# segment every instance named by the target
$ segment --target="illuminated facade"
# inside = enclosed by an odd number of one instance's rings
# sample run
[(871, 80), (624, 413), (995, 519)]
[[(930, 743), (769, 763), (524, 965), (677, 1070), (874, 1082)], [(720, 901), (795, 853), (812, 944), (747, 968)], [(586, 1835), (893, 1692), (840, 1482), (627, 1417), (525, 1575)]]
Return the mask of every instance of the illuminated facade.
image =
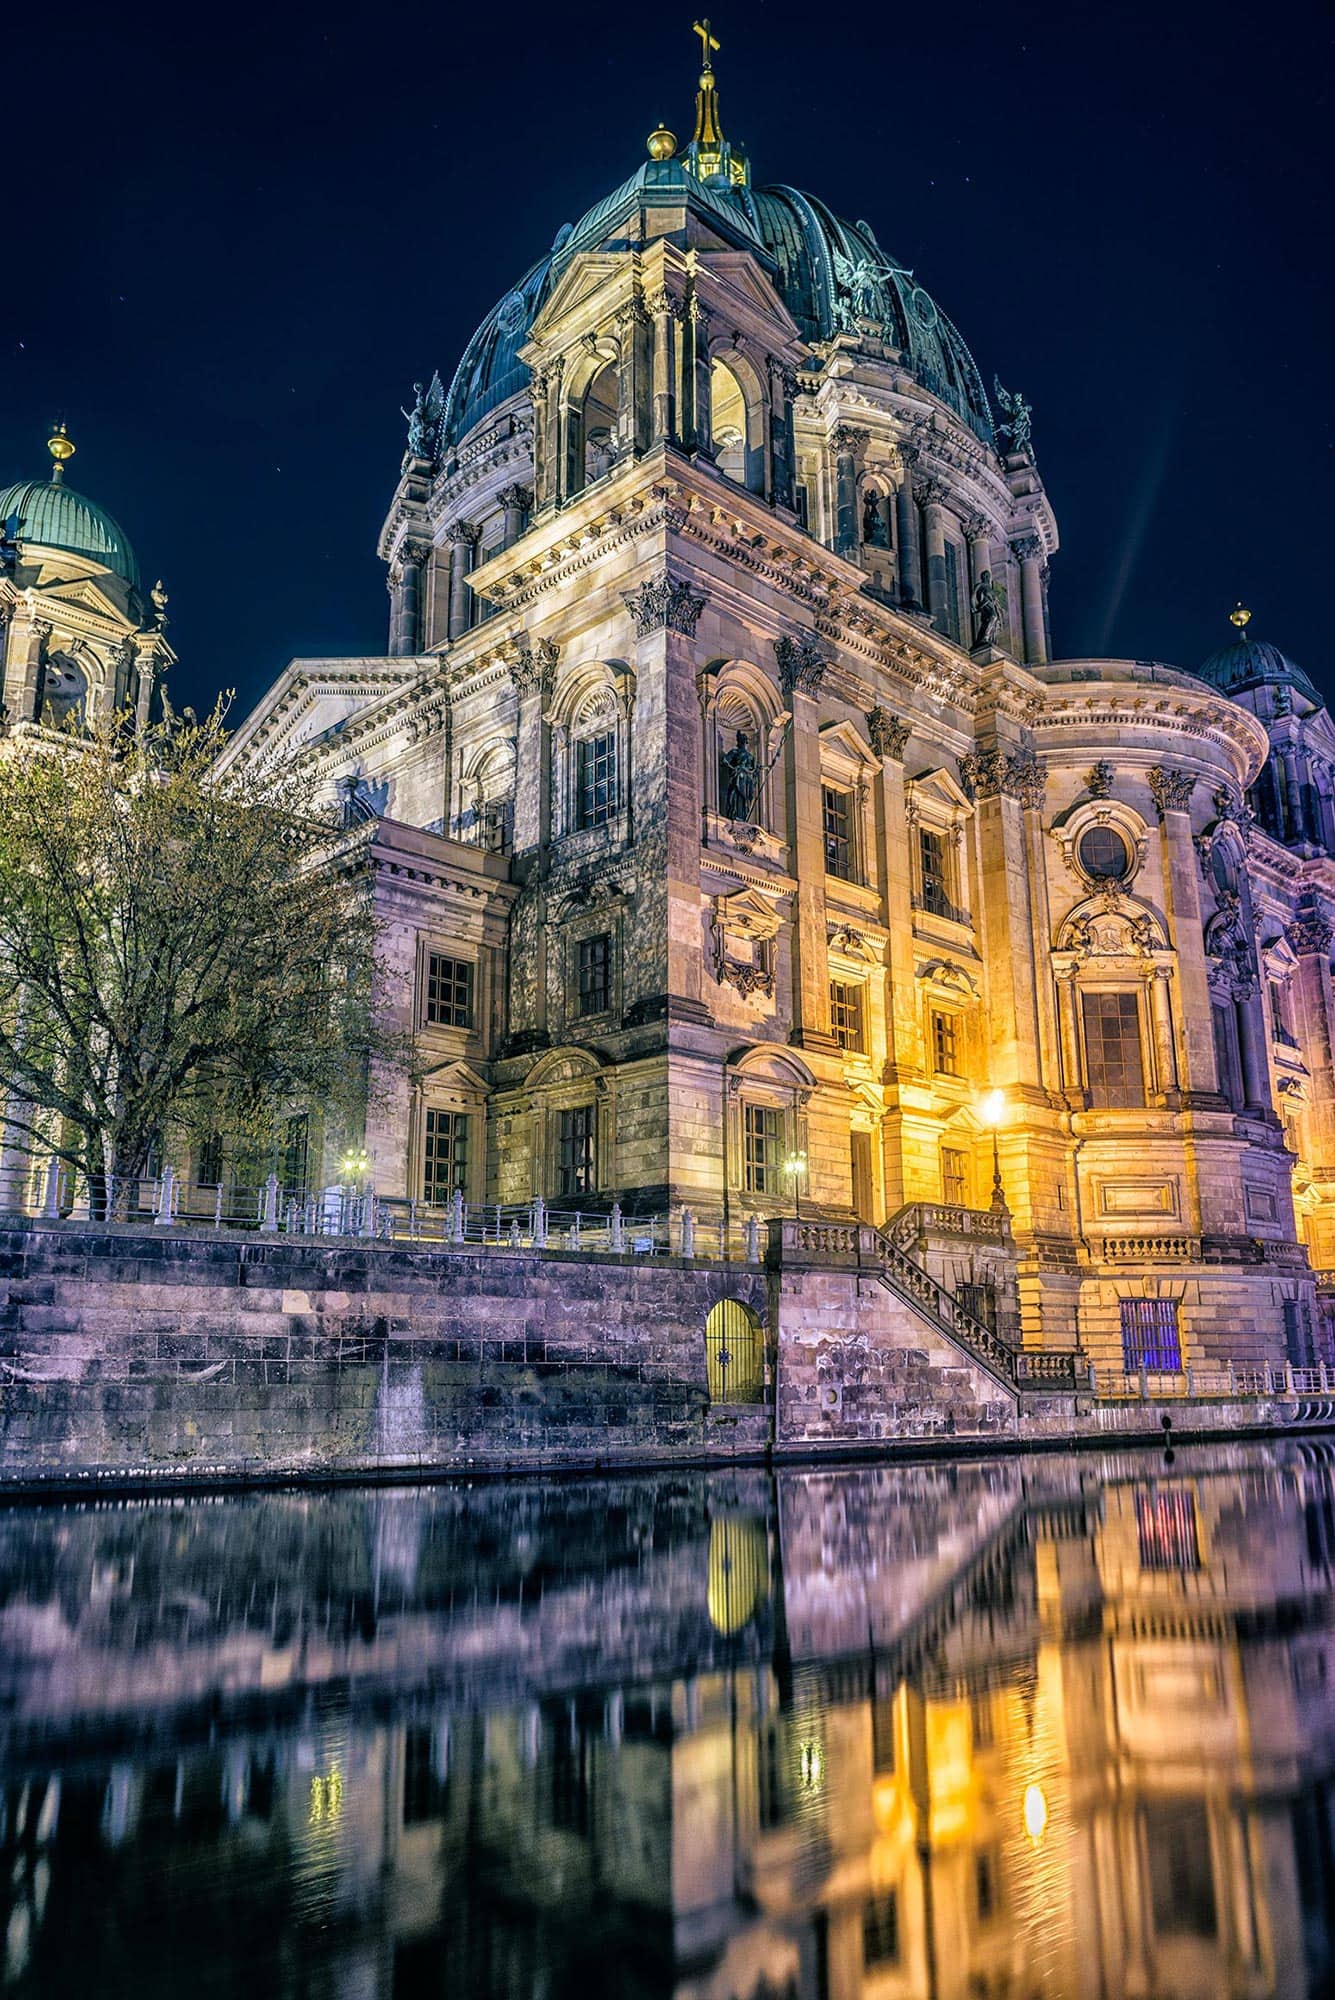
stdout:
[(427, 1073), (372, 1116), (365, 1139), (380, 1192), (427, 1201), (622, 1205), (738, 1221), (788, 1210), (948, 1235), (937, 1275), (998, 1292), (976, 1217), (996, 1192), (984, 1097), (999, 1090), (999, 1172), (1010, 1221), (1003, 1292), (1029, 1345), (1082, 1343), (1097, 1360), (1311, 1359), (1320, 1338), (1310, 1263), (1335, 1264), (1335, 1118), (1330, 979), (1335, 727), (1305, 675), (1244, 631), (1194, 675), (1155, 662), (1054, 659), (1047, 586), (1059, 539), (1020, 397), (989, 393), (962, 339), (935, 301), (872, 233), (790, 188), (761, 188), (723, 134), (712, 68), (704, 69), (691, 144), (654, 132), (645, 164), (557, 239), (484, 321), (449, 382), (418, 389), (399, 484), (381, 537), (392, 606), (385, 658), (295, 661), (237, 732), (233, 758), (302, 745), (372, 844), (398, 1009), (419, 1034)]

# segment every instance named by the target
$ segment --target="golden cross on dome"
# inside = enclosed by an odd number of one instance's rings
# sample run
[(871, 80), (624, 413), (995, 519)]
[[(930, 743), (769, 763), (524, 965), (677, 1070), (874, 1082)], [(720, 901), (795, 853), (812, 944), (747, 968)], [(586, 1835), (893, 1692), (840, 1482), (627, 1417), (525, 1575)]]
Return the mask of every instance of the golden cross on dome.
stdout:
[(721, 44), (713, 34), (710, 21), (707, 17), (702, 21), (694, 22), (693, 30), (702, 40), (702, 65), (705, 72), (709, 72), (712, 68), (711, 59), (712, 52), (719, 51)]

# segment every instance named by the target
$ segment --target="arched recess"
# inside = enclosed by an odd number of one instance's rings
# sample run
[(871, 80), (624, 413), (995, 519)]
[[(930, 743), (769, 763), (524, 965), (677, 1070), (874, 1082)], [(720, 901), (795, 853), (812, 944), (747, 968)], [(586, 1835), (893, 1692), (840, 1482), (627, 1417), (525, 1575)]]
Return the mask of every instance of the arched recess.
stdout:
[(602, 661), (585, 662), (565, 675), (558, 684), (546, 719), (551, 731), (552, 767), (551, 813), (553, 838), (603, 827), (621, 828), (624, 822), (631, 764), (630, 724), (635, 678), (629, 668)]
[(707, 1381), (711, 1403), (750, 1403), (762, 1400), (764, 1380), (764, 1336), (762, 1324), (753, 1310), (741, 1301), (729, 1298), (719, 1300), (708, 1313), (705, 1330)]
[(568, 386), (565, 408), (566, 461), (563, 498), (572, 498), (610, 471), (616, 462), (620, 414), (621, 374), (619, 352), (613, 340), (600, 339), (573, 373)]
[(705, 809), (726, 822), (774, 829), (780, 820), (776, 759), (788, 717), (773, 682), (761, 669), (745, 661), (730, 661), (709, 670), (708, 695), (703, 708)]
[(711, 1520), (708, 1565), (708, 1607), (711, 1624), (724, 1637), (739, 1633), (754, 1618), (769, 1596), (769, 1551), (765, 1523), (759, 1516), (725, 1513)]
[(748, 361), (734, 348), (721, 348), (711, 357), (710, 372), (711, 415), (711, 442), (716, 466), (724, 475), (754, 494), (764, 495), (766, 488), (767, 401), (763, 385)]
[(894, 489), (888, 476), (878, 472), (869, 472), (863, 478), (861, 487), (859, 525), (860, 539), (864, 549), (891, 552), (894, 547)]
[(1179, 1083), (1172, 993), (1176, 962), (1163, 916), (1142, 899), (1106, 890), (1079, 903), (1059, 924), (1051, 957), (1058, 995), (1063, 1070), (1067, 1089), (1077, 1103), (1099, 1109), (1133, 1109), (1154, 1102), (1175, 1102)]
[(725, 1067), (725, 1188), (729, 1195), (737, 1195), (744, 1204), (771, 1214), (781, 1212), (794, 1201), (797, 1191), (787, 1162), (806, 1155), (805, 1108), (817, 1084), (814, 1074), (793, 1048), (765, 1041), (736, 1052)]
[(460, 805), (456, 824), (457, 838), (496, 852), (508, 852), (511, 843), (516, 767), (516, 746), (511, 739), (493, 739), (475, 747), (467, 754), (458, 780)]
[(615, 1185), (615, 1074), (589, 1049), (567, 1046), (543, 1053), (530, 1070), (524, 1084), (532, 1124), (533, 1194), (569, 1209)]

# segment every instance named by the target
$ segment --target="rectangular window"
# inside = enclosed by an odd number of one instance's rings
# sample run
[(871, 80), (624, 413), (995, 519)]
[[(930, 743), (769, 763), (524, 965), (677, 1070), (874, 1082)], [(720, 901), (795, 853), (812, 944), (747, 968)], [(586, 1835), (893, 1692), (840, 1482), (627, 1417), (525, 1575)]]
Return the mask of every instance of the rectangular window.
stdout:
[(199, 1143), (196, 1171), (196, 1182), (203, 1186), (218, 1186), (223, 1179), (223, 1142), (221, 1133), (214, 1132), (205, 1136)]
[(604, 825), (614, 817), (618, 804), (617, 747), (615, 731), (609, 731), (579, 740), (576, 747), (576, 826), (581, 829)]
[(601, 933), (580, 941), (577, 948), (577, 1010), (580, 1017), (608, 1012), (611, 1002), (611, 939), (609, 934)]
[(428, 1204), (447, 1205), (456, 1189), (467, 1191), (469, 1141), (469, 1119), (467, 1114), (428, 1108), (425, 1114), (424, 1143), (423, 1198)]
[(558, 1164), (559, 1192), (563, 1195), (591, 1194), (596, 1185), (596, 1108), (592, 1103), (560, 1111), (558, 1129)]
[(1136, 1491), (1135, 1500), (1140, 1566), (1143, 1571), (1199, 1570), (1201, 1566), (1195, 1500), (1191, 1491), (1181, 1487), (1153, 1487)]
[(284, 1142), (281, 1165), (281, 1179), (284, 1192), (291, 1195), (303, 1195), (307, 1186), (309, 1153), (309, 1119), (305, 1113), (287, 1118), (284, 1131)]
[(484, 802), (481, 810), (479, 824), (480, 844), (489, 852), (508, 853), (511, 845), (512, 817), (512, 805), (510, 800), (493, 800)]
[(943, 1203), (949, 1206), (968, 1207), (968, 1156), (964, 1151), (942, 1146), (940, 1156), (942, 1196)]
[(863, 1907), (863, 1968), (867, 1970), (898, 1963), (899, 1950), (897, 1899), (893, 1891), (867, 1899)]
[(944, 833), (930, 828), (919, 828), (919, 853), (921, 872), (921, 907), (930, 914), (956, 919), (960, 914), (950, 893), (949, 854), (947, 839)]
[(429, 951), (426, 964), (425, 1019), (429, 1025), (447, 1025), (467, 1028), (473, 1025), (474, 966), (471, 962)]
[(1181, 1356), (1177, 1301), (1152, 1299), (1125, 1299), (1120, 1302), (1120, 1322), (1125, 1370), (1131, 1374), (1143, 1367), (1152, 1372), (1181, 1372)]
[(822, 817), (826, 873), (842, 879), (852, 880), (851, 805), (850, 793), (833, 787), (822, 785)]
[(875, 1699), (871, 1704), (873, 1743), (873, 1768), (876, 1775), (892, 1774), (896, 1768), (897, 1754), (895, 1704), (893, 1699)]
[(748, 1192), (774, 1194), (780, 1190), (782, 1130), (781, 1114), (776, 1108), (747, 1104), (743, 1106), (744, 1148), (744, 1187)]
[(858, 984), (834, 980), (830, 985), (831, 1028), (835, 1039), (844, 1050), (861, 1051), (863, 1046), (862, 1007), (861, 989)]
[(958, 1028), (957, 1017), (950, 1013), (934, 1011), (931, 1016), (931, 1034), (933, 1065), (936, 1073), (953, 1077), (959, 1075), (958, 1058)]
[(1135, 992), (1086, 992), (1082, 996), (1087, 1071), (1091, 1105), (1101, 1108), (1143, 1105), (1145, 1100), (1140, 1033), (1139, 1000)]
[(1289, 1022), (1288, 1011), (1288, 997), (1285, 987), (1278, 982), (1270, 981), (1269, 988), (1274, 1040), (1283, 1046), (1294, 1047), (1298, 1045)]
[(965, 643), (961, 612), (964, 594), (961, 581), (962, 565), (962, 551), (956, 543), (947, 542), (945, 548), (946, 613), (949, 633), (959, 643)]

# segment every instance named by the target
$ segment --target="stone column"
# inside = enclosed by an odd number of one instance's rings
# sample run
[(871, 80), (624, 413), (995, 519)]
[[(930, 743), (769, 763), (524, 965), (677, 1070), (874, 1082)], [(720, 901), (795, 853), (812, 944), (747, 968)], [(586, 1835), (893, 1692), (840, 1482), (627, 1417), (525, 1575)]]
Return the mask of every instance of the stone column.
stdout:
[(389, 652), (392, 657), (412, 656), (419, 652), (421, 643), (421, 573), (430, 551), (426, 544), (410, 540), (402, 543), (397, 552), (396, 566), (393, 572), (392, 613)]
[(1264, 1114), (1274, 1115), (1270, 1080), (1267, 1033), (1259, 982), (1252, 982), (1237, 998), (1237, 1017), (1245, 1112), (1253, 1115)]
[(1155, 965), (1148, 971), (1149, 1003), (1156, 1068), (1156, 1079), (1159, 1092), (1170, 1099), (1176, 1099), (1178, 1092), (1177, 1064), (1169, 992), (1171, 968), (1165, 965)]
[(861, 455), (869, 439), (868, 431), (840, 425), (834, 432), (832, 442), (835, 454), (836, 492), (836, 553), (851, 558), (856, 556), (859, 543), (858, 498), (858, 469)]
[(1195, 775), (1157, 766), (1149, 773), (1149, 786), (1159, 818), (1163, 848), (1163, 872), (1172, 943), (1177, 955), (1179, 1044), (1178, 1079), (1188, 1105), (1202, 1094), (1212, 1101), (1221, 1088), (1216, 1069), (1211, 998), (1201, 915), (1198, 864), (1192, 837), (1190, 807)]
[(535, 364), (530, 372), (530, 390), (532, 414), (532, 435), (534, 470), (534, 505), (540, 510), (551, 505), (554, 498), (554, 470), (551, 447), (550, 401), (554, 369)]
[(835, 1049), (830, 1029), (828, 951), (825, 911), (825, 869), (822, 813), (818, 699), (828, 664), (823, 652), (810, 636), (777, 640), (775, 647), (783, 692), (792, 709), (788, 771), (788, 816), (793, 872), (797, 879), (793, 935), (794, 982), (793, 1005), (793, 1040), (800, 1045)]
[(1042, 581), (1043, 553), (1041, 540), (1035, 534), (1018, 538), (1012, 547), (1020, 565), (1021, 594), (1024, 635), (1024, 658), (1030, 664), (1044, 664), (1048, 657)]
[(617, 442), (620, 455), (624, 458), (638, 457), (649, 442), (651, 414), (651, 321), (643, 300), (637, 293), (617, 312), (616, 319), (620, 349)]
[(1284, 934), (1299, 961), (1295, 982), (1298, 1005), (1296, 1029), (1301, 1042), (1303, 1058), (1311, 1075), (1311, 1099), (1306, 1116), (1310, 1164), (1323, 1181), (1335, 1177), (1335, 993), (1330, 974), (1330, 958), (1335, 929), (1325, 908), (1315, 903), (1303, 906)]
[(968, 539), (971, 590), (975, 590), (985, 575), (991, 576), (992, 566), (990, 525), (983, 516), (973, 516), (967, 524), (966, 531)]
[(943, 504), (943, 490), (937, 481), (925, 480), (915, 483), (915, 496), (924, 510), (927, 607), (938, 629), (948, 631), (948, 598), (946, 564), (945, 520)]
[(896, 492), (896, 517), (898, 552), (898, 570), (901, 600), (907, 608), (921, 608), (922, 582), (919, 543), (917, 506), (913, 491), (912, 465), (918, 454), (910, 448), (901, 448), (902, 469)]
[(904, 756), (911, 725), (878, 707), (867, 715), (867, 737), (881, 761), (878, 791), (880, 858), (889, 934), (888, 987), (885, 1010), (889, 1094), (881, 1136), (886, 1208), (891, 1213), (905, 1200), (902, 1136), (902, 1083), (919, 1075), (924, 1066), (920, 1020), (915, 991), (910, 830), (906, 817)]
[(1075, 965), (1060, 968), (1057, 975), (1058, 1009), (1064, 1086), (1068, 1101), (1075, 1109), (1083, 1106), (1085, 1092), (1078, 1015), (1078, 996)]
[(698, 456), (712, 459), (712, 406), (709, 343), (709, 314), (693, 290), (687, 306), (682, 376), (683, 385), (690, 397), (688, 447)]
[(532, 503), (532, 495), (528, 488), (515, 484), (504, 489), (499, 496), (503, 511), (504, 546), (508, 548), (518, 540), (524, 531), (526, 518)]
[(40, 712), (43, 690), (45, 648), (53, 630), (52, 624), (30, 609), (18, 608), (12, 616), (6, 698), (11, 707), (11, 721), (37, 721)]
[(1299, 746), (1294, 741), (1287, 741), (1279, 748), (1279, 757), (1283, 775), (1283, 785), (1286, 801), (1287, 837), (1295, 841), (1303, 841), (1309, 838), (1302, 777)]
[(452, 641), (464, 635), (469, 628), (470, 618), (469, 594), (466, 579), (471, 569), (479, 531), (467, 523), (455, 523), (448, 532), (450, 548), (450, 573), (448, 638)]
[(770, 357), (768, 363), (770, 394), (770, 503), (791, 510), (794, 505), (794, 472), (795, 456), (792, 411), (792, 403), (796, 390), (796, 378), (792, 371), (774, 357)]
[(135, 727), (137, 734), (142, 734), (148, 726), (154, 689), (160, 665), (160, 650), (158, 634), (136, 634), (133, 641), (136, 678)]
[(658, 290), (649, 302), (653, 325), (651, 442), (655, 444), (676, 441), (676, 327), (681, 315), (681, 302), (664, 290)]

